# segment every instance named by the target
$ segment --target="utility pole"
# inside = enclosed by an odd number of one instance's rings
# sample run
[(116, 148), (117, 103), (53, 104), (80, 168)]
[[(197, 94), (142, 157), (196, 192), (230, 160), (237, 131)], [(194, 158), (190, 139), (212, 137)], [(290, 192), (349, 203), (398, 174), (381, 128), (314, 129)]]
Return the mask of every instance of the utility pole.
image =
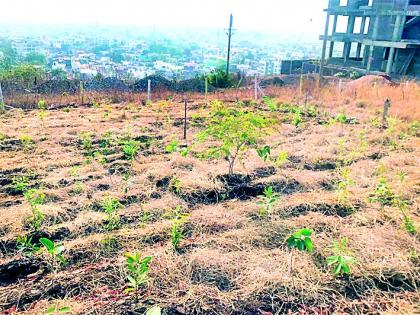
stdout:
[(2, 91), (1, 82), (0, 85), (0, 109), (2, 104), (4, 105), (4, 100)]
[(226, 73), (229, 74), (230, 58), (231, 41), (232, 31), (233, 20), (233, 16), (234, 15), (230, 14), (230, 19), (228, 33), (228, 45), (227, 60)]

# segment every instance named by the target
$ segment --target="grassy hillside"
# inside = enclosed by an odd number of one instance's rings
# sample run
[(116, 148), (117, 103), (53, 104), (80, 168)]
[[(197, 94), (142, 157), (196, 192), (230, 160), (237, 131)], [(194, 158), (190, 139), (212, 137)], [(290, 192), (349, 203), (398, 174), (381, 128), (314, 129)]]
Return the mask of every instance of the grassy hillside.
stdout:
[[(182, 139), (184, 107), (181, 96), (142, 105), (137, 102), (114, 103), (99, 99), (89, 105), (50, 109), (51, 98), (34, 110), (12, 109), (0, 115), (0, 307), (7, 314), (44, 314), (47, 310), (75, 314), (142, 314), (153, 306), (160, 306), (163, 314), (320, 314), (342, 313), (365, 314), (413, 314), (419, 302), (419, 186), (420, 86), (413, 84), (395, 87), (365, 84), (348, 86), (339, 94), (336, 84), (321, 90), (306, 90), (310, 95), (291, 87), (266, 89), (269, 96), (257, 102), (251, 100), (252, 90), (233, 90), (209, 96), (189, 95), (187, 139)], [(382, 128), (382, 104), (387, 96), (392, 102), (386, 130)], [(126, 254), (141, 253), (140, 259)]]

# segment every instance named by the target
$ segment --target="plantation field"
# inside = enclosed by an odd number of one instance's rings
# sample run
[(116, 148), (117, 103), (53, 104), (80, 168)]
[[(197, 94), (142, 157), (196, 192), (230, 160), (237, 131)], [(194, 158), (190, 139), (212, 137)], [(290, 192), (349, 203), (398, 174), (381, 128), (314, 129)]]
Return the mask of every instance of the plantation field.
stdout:
[(412, 118), (418, 116), (418, 107), (412, 105), (411, 118), (396, 114), (392, 104), (386, 130), (382, 126), (382, 107), (354, 100), (329, 104), (320, 96), (304, 104), (303, 98), (294, 98), (288, 89), (289, 98), (278, 93), (257, 102), (244, 98), (222, 101), (197, 97), (187, 105), (187, 139), (183, 141), (184, 123), (184, 105), (179, 95), (169, 101), (155, 101), (146, 105), (135, 103), (112, 103), (99, 100), (89, 105), (50, 109), (42, 100), (35, 110), (10, 110), (0, 115), (0, 308), (4, 314), (145, 314), (159, 314), (194, 314), (413, 314), (419, 311), (419, 259), (420, 123)]

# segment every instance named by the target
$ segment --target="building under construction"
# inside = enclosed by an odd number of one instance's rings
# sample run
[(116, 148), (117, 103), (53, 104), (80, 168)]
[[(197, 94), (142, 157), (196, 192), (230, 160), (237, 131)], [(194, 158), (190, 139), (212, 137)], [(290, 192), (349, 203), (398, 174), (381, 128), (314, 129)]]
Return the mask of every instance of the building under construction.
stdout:
[(322, 64), (327, 59), (328, 66), (340, 68), (353, 69), (362, 73), (385, 73), (392, 76), (403, 75), (420, 77), (420, 0), (329, 0), (329, 4), (326, 10), (327, 16), (324, 34), (320, 37), (323, 41)]

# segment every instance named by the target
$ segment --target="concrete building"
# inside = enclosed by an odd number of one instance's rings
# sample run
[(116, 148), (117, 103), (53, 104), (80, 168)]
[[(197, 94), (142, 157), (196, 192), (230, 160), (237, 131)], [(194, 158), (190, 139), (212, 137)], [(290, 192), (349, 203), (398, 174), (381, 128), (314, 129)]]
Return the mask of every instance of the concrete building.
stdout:
[[(385, 73), (389, 75), (407, 75), (420, 77), (420, 0), (329, 0), (329, 4), (326, 10), (327, 16), (324, 34), (319, 38), (323, 40), (322, 59), (324, 65), (328, 53), (328, 59), (326, 63), (330, 66), (353, 68), (363, 73)], [(337, 44), (341, 43), (342, 47), (337, 58)]]

